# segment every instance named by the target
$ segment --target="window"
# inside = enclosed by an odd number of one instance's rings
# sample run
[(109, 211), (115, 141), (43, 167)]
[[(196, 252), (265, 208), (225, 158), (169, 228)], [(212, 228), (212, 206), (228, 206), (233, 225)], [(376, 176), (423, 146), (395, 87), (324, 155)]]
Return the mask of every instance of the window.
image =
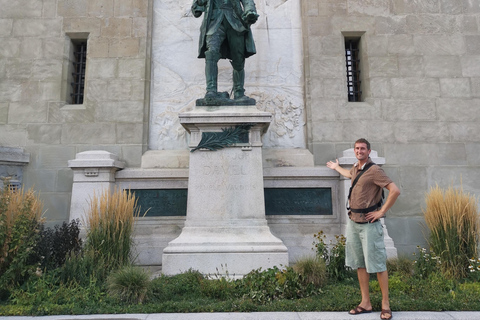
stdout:
[(347, 84), (348, 102), (355, 102), (362, 101), (361, 79), (360, 74), (360, 37), (345, 37), (345, 52), (346, 64), (347, 80)]
[(71, 80), (70, 84), (71, 88), (70, 93), (70, 104), (83, 104), (84, 95), (85, 77), (86, 64), (87, 44), (87, 40), (72, 40), (73, 56), (71, 62)]

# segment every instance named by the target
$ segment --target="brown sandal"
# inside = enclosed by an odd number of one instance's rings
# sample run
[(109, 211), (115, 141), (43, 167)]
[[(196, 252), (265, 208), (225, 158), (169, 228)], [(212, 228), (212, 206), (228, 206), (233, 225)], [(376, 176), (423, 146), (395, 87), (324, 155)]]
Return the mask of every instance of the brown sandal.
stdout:
[[(382, 309), (380, 316), (380, 319), (387, 320), (389, 320), (393, 318), (392, 311), (389, 309)], [(385, 317), (388, 315), (389, 315), (389, 317)]]
[(372, 311), (373, 310), (369, 310), (362, 308), (364, 307), (357, 306), (356, 308), (349, 311), (348, 313), (351, 315), (357, 315), (365, 313), (371, 313)]

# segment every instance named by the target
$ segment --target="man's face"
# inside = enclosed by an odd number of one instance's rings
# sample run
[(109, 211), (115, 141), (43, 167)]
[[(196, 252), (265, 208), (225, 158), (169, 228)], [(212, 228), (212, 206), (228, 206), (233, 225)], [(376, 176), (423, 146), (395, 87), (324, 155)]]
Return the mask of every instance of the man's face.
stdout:
[(364, 143), (356, 143), (354, 149), (355, 155), (358, 161), (363, 161), (367, 160), (371, 151), (367, 149), (367, 145)]

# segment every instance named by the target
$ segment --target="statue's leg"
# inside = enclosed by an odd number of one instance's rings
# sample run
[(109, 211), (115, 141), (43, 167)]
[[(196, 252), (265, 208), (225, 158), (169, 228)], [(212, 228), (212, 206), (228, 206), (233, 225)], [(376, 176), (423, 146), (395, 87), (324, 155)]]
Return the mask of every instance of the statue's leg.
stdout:
[(217, 52), (213, 52), (207, 51), (205, 52), (206, 60), (205, 70), (206, 80), (206, 90), (207, 92), (205, 98), (212, 98), (216, 97), (217, 93), (218, 67), (218, 62), (220, 58), (220, 54)]
[(245, 73), (244, 69), (242, 69), (238, 71), (235, 68), (233, 71), (233, 85), (234, 99), (239, 99), (244, 96), (245, 91), (244, 86), (245, 77)]

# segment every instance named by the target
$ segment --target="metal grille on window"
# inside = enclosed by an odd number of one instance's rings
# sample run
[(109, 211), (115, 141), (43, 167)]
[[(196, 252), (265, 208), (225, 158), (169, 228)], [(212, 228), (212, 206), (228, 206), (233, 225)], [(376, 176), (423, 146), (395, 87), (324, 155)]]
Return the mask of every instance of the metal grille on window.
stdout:
[(74, 52), (73, 70), (72, 74), (73, 80), (71, 83), (72, 88), (71, 99), (71, 104), (83, 104), (84, 94), (85, 75), (86, 63), (87, 46), (86, 42), (81, 42), (74, 45)]
[(359, 66), (360, 62), (359, 55), (359, 40), (347, 40), (345, 43), (346, 67), (347, 71), (347, 83), (348, 97), (348, 101), (352, 102), (356, 102), (361, 101), (361, 96), (362, 92), (361, 89), (360, 70)]

